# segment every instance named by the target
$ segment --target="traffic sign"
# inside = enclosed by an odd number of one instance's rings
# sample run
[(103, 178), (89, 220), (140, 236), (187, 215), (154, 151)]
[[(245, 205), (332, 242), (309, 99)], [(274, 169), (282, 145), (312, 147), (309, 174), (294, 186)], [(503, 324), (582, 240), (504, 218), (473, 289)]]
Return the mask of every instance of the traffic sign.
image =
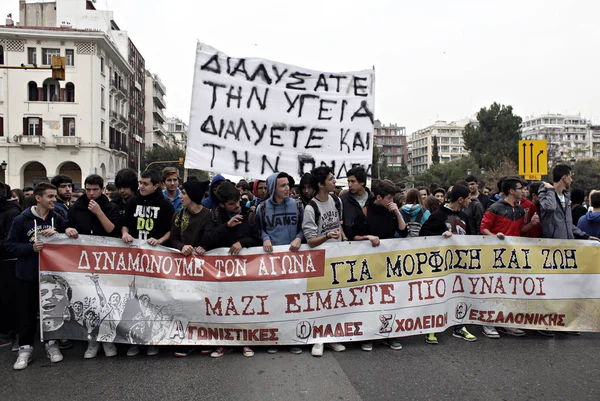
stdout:
[(540, 176), (548, 174), (548, 163), (547, 140), (519, 140), (519, 175), (526, 176)]
[(525, 180), (534, 181), (541, 181), (542, 177), (542, 175), (538, 174), (525, 174), (524, 176)]

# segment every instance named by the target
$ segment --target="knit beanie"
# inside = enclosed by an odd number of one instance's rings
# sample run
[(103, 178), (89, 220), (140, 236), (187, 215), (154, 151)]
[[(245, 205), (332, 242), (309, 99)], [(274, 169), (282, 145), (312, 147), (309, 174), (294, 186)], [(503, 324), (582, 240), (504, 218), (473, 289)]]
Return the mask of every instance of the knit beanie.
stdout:
[(183, 184), (183, 186), (190, 200), (199, 205), (201, 204), (205, 194), (207, 190), (210, 185), (210, 181), (205, 181), (189, 180)]

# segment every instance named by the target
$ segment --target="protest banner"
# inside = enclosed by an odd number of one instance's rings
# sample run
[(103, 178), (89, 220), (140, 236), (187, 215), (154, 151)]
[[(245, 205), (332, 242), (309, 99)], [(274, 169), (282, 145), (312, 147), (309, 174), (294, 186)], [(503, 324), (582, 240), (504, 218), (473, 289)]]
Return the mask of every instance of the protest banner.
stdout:
[(197, 47), (185, 167), (242, 176), (265, 177), (274, 172), (284, 171), (297, 178), (323, 164), (332, 167), (337, 178), (345, 178), (348, 170), (357, 165), (363, 166), (370, 177), (373, 145), (374, 103), (374, 71), (335, 73), (319, 72), (259, 58), (232, 58), (205, 44), (198, 43)]
[(230, 256), (225, 248), (212, 251), (203, 256), (191, 255), (187, 257), (169, 248), (154, 247), (138, 242), (130, 247), (118, 239), (80, 236), (76, 241), (57, 234), (45, 244), (40, 256), (41, 325), (45, 339), (67, 338), (81, 340), (92, 338), (110, 342), (165, 345), (242, 345), (309, 344), (321, 342), (374, 340), (443, 331), (455, 325), (474, 324), (560, 331), (600, 331), (600, 245), (593, 241), (573, 241), (508, 238), (503, 241), (495, 237), (463, 236), (384, 240), (374, 249), (369, 241), (329, 244), (313, 249), (303, 246), (299, 252), (291, 253), (286, 246), (275, 247), (273, 253), (264, 253), (261, 248), (244, 249), (240, 256)]

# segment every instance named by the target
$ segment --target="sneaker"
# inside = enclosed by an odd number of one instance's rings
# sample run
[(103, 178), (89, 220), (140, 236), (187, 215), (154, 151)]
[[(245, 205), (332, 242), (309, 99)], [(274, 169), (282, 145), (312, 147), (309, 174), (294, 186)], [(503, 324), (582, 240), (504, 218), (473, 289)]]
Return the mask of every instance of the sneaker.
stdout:
[(117, 355), (117, 350), (116, 346), (112, 343), (103, 342), (102, 344), (104, 352), (106, 357), (113, 357)]
[(289, 349), (290, 353), (297, 355), (302, 354), (303, 351), (302, 350), (300, 347), (292, 347)]
[(253, 357), (254, 355), (254, 353), (251, 348), (247, 347), (243, 347), (242, 352), (244, 357)]
[(327, 347), (331, 349), (335, 352), (342, 352), (346, 350), (346, 347), (343, 345), (339, 343), (329, 343), (328, 342)]
[(10, 337), (5, 337), (7, 338), (1, 337), (0, 338), (0, 347), (4, 347), (10, 345), (12, 345), (12, 341), (11, 341)]
[(25, 369), (32, 360), (33, 359), (32, 355), (33, 349), (30, 345), (27, 345), (19, 347), (17, 360), (13, 366), (14, 370), (20, 370)]
[(320, 357), (323, 355), (324, 345), (323, 343), (317, 343), (315, 344), (314, 344), (311, 351), (311, 355), (315, 357)]
[(11, 352), (18, 352), (19, 350), (19, 340), (18, 336), (16, 336), (12, 343), (11, 350)]
[(401, 350), (402, 348), (402, 346), (399, 340), (397, 339), (390, 339), (388, 340), (384, 340), (383, 342), (384, 344), (389, 346), (391, 350)]
[(526, 334), (523, 330), (519, 329), (503, 327), (499, 327), (497, 331), (503, 334), (519, 337), (527, 335)]
[(158, 355), (160, 351), (158, 346), (150, 346), (147, 348), (146, 355), (149, 356), (154, 356)]
[(140, 350), (138, 346), (137, 345), (133, 345), (128, 348), (127, 353), (126, 355), (129, 357), (133, 357), (139, 354)]
[(188, 347), (190, 348), (184, 347), (179, 347), (180, 349), (174, 353), (175, 356), (180, 358), (185, 357), (194, 352), (196, 348), (194, 347)]
[(483, 333), (486, 337), (494, 339), (499, 339), (500, 337), (499, 333), (498, 333), (494, 327), (490, 326), (483, 326)]
[(278, 352), (278, 349), (274, 347), (270, 347), (267, 349), (267, 353), (270, 354), (274, 354)]
[(231, 350), (230, 348), (220, 347), (218, 348), (209, 355), (213, 358), (217, 358), (221, 357), (227, 353), (231, 352)]
[(62, 361), (63, 360), (63, 356), (60, 351), (58, 342), (56, 341), (50, 341), (45, 344), (45, 345), (47, 357), (49, 358), (52, 363), (57, 363)]
[(94, 341), (88, 341), (88, 346), (84, 354), (84, 358), (87, 359), (92, 359), (96, 357), (99, 349), (99, 345), (98, 342)]
[(537, 330), (537, 333), (543, 336), (548, 337), (554, 337), (554, 332), (552, 331), (541, 330)]
[(361, 349), (366, 352), (371, 352), (373, 349), (373, 343), (371, 342), (363, 342), (361, 345)]
[(59, 349), (69, 349), (73, 347), (73, 343), (69, 340), (65, 339), (61, 339), (60, 341), (59, 339)]
[(438, 340), (435, 334), (436, 333), (428, 333), (426, 337), (426, 343), (431, 344), (438, 344)]
[[(477, 337), (473, 335), (463, 326), (459, 331), (454, 330), (456, 331), (453, 332), (453, 336), (457, 338), (461, 338), (466, 341), (472, 342), (477, 340)], [(487, 326), (484, 326), (484, 334), (489, 337), (492, 338), (499, 338), (499, 337), (498, 333), (497, 333), (494, 328), (494, 331), (498, 337), (491, 337), (485, 333), (485, 330)]]

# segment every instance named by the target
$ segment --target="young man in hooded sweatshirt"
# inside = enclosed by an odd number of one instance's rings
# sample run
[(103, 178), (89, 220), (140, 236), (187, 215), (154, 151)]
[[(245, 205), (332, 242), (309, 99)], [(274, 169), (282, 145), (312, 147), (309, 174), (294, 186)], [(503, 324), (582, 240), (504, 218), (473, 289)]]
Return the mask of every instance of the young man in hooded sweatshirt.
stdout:
[(210, 184), (209, 191), (208, 189), (209, 196), (202, 200), (201, 205), (209, 210), (213, 210), (218, 208), (220, 203), (217, 197), (216, 193), (219, 185), (226, 181), (225, 177), (220, 174), (216, 174), (213, 178)]
[[(340, 199), (329, 194), (334, 192), (335, 188), (335, 179), (331, 168), (323, 166), (315, 168), (311, 173), (312, 177), (312, 186), (319, 189), (316, 195), (306, 208), (303, 220), (302, 227), (309, 246), (312, 248), (317, 247), (327, 242), (334, 242), (347, 241), (347, 237), (344, 233), (342, 226), (343, 207)], [(323, 342), (314, 344), (311, 352), (313, 356), (318, 357), (323, 355), (324, 346)], [(345, 346), (338, 343), (328, 343), (327, 346), (336, 352), (341, 352), (345, 350)]]
[[(139, 193), (128, 202), (123, 221), (122, 234), (122, 240), (126, 243), (132, 243), (134, 238), (144, 241), (153, 246), (166, 244), (170, 236), (171, 222), (174, 211), (174, 209), (171, 201), (165, 198), (160, 187), (160, 174), (154, 170), (147, 170), (142, 173), (139, 182)], [(127, 356), (135, 356), (140, 352), (140, 348), (136, 345), (131, 345), (127, 352)], [(158, 347), (150, 345), (147, 349), (147, 355), (152, 356), (157, 355), (159, 351)]]
[(590, 202), (592, 209), (579, 219), (577, 226), (579, 229), (585, 232), (589, 235), (595, 237), (600, 237), (600, 192), (596, 191), (598, 192), (593, 192), (590, 196)]
[[(267, 178), (266, 182), (270, 197), (259, 204), (256, 210), (256, 214), (259, 226), (263, 248), (265, 252), (273, 252), (273, 246), (284, 245), (289, 245), (289, 251), (294, 252), (298, 251), (304, 238), (302, 227), (302, 222), (304, 210), (294, 199), (289, 196), (291, 187), (292, 179), (288, 174), (283, 172), (273, 174)], [(295, 354), (299, 354), (303, 351), (298, 347), (292, 347), (289, 351)], [(267, 352), (272, 353), (277, 352), (277, 348), (270, 347)]]
[(113, 198), (111, 201), (117, 205), (122, 219), (124, 218), (125, 213), (128, 202), (130, 201), (137, 192), (139, 183), (137, 173), (132, 169), (126, 168), (118, 171), (115, 180), (115, 185), (117, 188), (118, 194), (113, 194)]
[[(19, 317), (18, 331), (19, 341), (19, 348), (17, 360), (13, 366), (15, 370), (25, 369), (32, 360), (33, 347), (38, 326), (37, 315), (39, 308), (39, 252), (44, 248), (43, 237), (52, 235), (58, 232), (64, 232), (67, 224), (60, 214), (54, 212), (57, 194), (56, 187), (48, 183), (40, 183), (34, 189), (34, 195), (36, 199), (37, 205), (27, 209), (14, 219), (11, 229), (5, 244), (6, 250), (10, 252), (17, 257), (16, 272), (17, 301)], [(52, 364), (62, 361), (63, 357), (59, 349), (58, 340), (52, 340), (45, 343), (46, 353)]]
[[(86, 178), (84, 183), (85, 195), (80, 197), (69, 210), (68, 219), (68, 227), (65, 232), (70, 236), (75, 238), (80, 234), (98, 236), (105, 236), (116, 237), (120, 235), (121, 231), (121, 218), (118, 206), (110, 201), (107, 196), (103, 194), (104, 186), (104, 179), (95, 173)], [(88, 342), (88, 347), (84, 354), (84, 358), (89, 359), (96, 357), (99, 349), (99, 342), (94, 339)], [(112, 343), (102, 342), (104, 352), (107, 357), (112, 357), (117, 355), (117, 351), (116, 346)]]
[(52, 178), (51, 183), (53, 185), (57, 188), (57, 199), (54, 211), (60, 214), (66, 221), (68, 217), (68, 210), (70, 206), (70, 201), (72, 193), (73, 185), (72, 178), (66, 175), (61, 174)]

